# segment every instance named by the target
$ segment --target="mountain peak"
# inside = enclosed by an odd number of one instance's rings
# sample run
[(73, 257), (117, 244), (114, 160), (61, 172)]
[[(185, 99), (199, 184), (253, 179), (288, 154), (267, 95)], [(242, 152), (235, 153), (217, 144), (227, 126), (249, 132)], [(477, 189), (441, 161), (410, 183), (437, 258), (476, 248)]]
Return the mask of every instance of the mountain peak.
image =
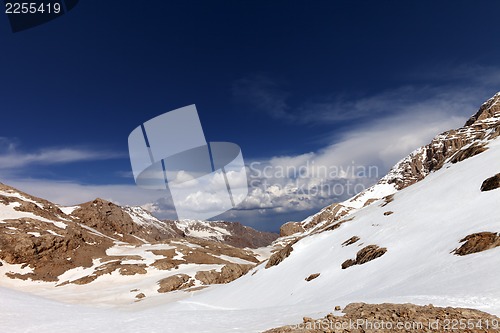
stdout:
[(500, 91), (491, 98), (484, 103), (480, 108), (477, 113), (472, 116), (465, 124), (465, 126), (472, 126), (475, 122), (494, 117), (500, 117)]

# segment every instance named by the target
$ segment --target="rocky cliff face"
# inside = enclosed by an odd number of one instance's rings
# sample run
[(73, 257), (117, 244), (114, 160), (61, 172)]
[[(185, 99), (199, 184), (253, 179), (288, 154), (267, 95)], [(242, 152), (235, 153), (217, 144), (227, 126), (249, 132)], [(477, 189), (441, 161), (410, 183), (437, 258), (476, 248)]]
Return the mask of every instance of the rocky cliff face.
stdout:
[(415, 183), (427, 176), (430, 172), (438, 170), (443, 167), (445, 162), (456, 163), (486, 151), (485, 145), (500, 135), (500, 93), (498, 93), (482, 105), (477, 113), (468, 120), (463, 127), (445, 132), (437, 136), (427, 145), (416, 150), (397, 164), (381, 182), (395, 185), (396, 189), (400, 190)]

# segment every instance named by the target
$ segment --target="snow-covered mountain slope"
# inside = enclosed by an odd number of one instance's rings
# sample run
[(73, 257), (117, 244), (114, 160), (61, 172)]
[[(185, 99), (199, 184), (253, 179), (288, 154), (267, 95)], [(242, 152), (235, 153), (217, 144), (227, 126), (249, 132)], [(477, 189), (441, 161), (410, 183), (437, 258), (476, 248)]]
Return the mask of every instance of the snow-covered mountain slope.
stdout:
[[(500, 275), (500, 188), (500, 94), (496, 94), (463, 128), (439, 135), (428, 145), (417, 150), (399, 163), (378, 184), (344, 203), (331, 206), (291, 228), (292, 232), (277, 241), (283, 248), (241, 277), (228, 284), (221, 284), (196, 292), (175, 291), (167, 297), (149, 297), (138, 303), (129, 303), (126, 309), (101, 309), (56, 303), (9, 289), (1, 289), (0, 327), (18, 327), (19, 331), (64, 332), (71, 330), (109, 332), (256, 332), (283, 325), (301, 322), (303, 316), (317, 318), (353, 302), (433, 304), (440, 306), (470, 307), (500, 316), (500, 289), (498, 279)], [(194, 284), (185, 288), (197, 287), (204, 281), (220, 281), (234, 270), (230, 267), (194, 276)], [(124, 262), (138, 260), (135, 246), (114, 243), (107, 255), (125, 255)], [(191, 284), (192, 275), (185, 271), (181, 274), (170, 271), (175, 277), (165, 282), (165, 288), (175, 285), (183, 287)], [(173, 253), (144, 251), (168, 257), (165, 263), (192, 255), (197, 246), (191, 246), (181, 255), (177, 250)], [(96, 287), (90, 295), (99, 295), (99, 290), (118, 288), (112, 273), (109, 280), (98, 278), (104, 284), (88, 284)], [(230, 253), (218, 257), (232, 256), (233, 264), (243, 264), (245, 259)], [(101, 301), (110, 301), (115, 293), (105, 293)], [(75, 297), (68, 288), (64, 290), (68, 301)], [(7, 201), (10, 210), (17, 205)], [(143, 260), (158, 259), (142, 255)], [(217, 250), (220, 243), (210, 242)], [(137, 286), (141, 290), (147, 290), (145, 286)], [(142, 279), (135, 275), (137, 284)]]
[[(314, 316), (331, 311), (336, 304), (343, 306), (352, 302), (382, 302), (426, 304), (430, 303), (446, 306), (459, 306), (475, 308), (500, 315), (500, 285), (498, 281), (500, 274), (500, 169), (500, 113), (487, 116), (458, 131), (475, 137), (445, 157), (439, 168), (435, 168), (419, 180), (400, 189), (384, 190), (392, 176), (385, 177), (381, 182), (347, 204), (355, 203), (361, 196), (372, 201), (367, 205), (352, 205), (353, 211), (336, 221), (323, 222), (311, 231), (299, 234), (298, 240), (270, 258), (271, 264), (262, 264), (240, 279), (194, 298), (192, 303), (184, 302), (183, 308), (201, 309), (209, 308), (251, 309), (265, 307), (270, 312), (286, 308), (297, 317), (295, 322), (300, 322), (303, 315)], [(483, 147), (479, 153), (457, 156), (471, 147), (479, 144)], [(414, 157), (399, 162), (394, 170), (407, 170), (401, 166)], [(230, 295), (239, 294), (237, 300)], [(490, 188), (482, 184), (494, 184)], [(446, 146), (446, 135), (442, 144)]]
[[(259, 242), (269, 245), (277, 236), (267, 239), (256, 231), (247, 235), (238, 231), (244, 227), (236, 223), (234, 227), (228, 222), (220, 223), (220, 230), (225, 232), (224, 238), (216, 239), (185, 235), (177, 226), (177, 221), (164, 222), (159, 220), (140, 207), (121, 207), (100, 198), (74, 207), (61, 207), (42, 199), (34, 197), (6, 185), (0, 184), (0, 285), (31, 292), (58, 300), (106, 305), (110, 306), (158, 297), (171, 291), (184, 290), (173, 299), (187, 297), (193, 293), (212, 284), (226, 283), (239, 277), (266, 257), (269, 251), (255, 250), (234, 247), (224, 240), (240, 239), (240, 245), (248, 243), (252, 246)], [(197, 221), (198, 226), (218, 227), (212, 222)], [(171, 296), (159, 298), (171, 300)]]
[[(350, 215), (363, 207), (372, 203), (377, 200), (393, 194), (399, 190), (403, 189), (423, 179), (432, 172), (441, 169), (446, 162), (457, 163), (484, 151), (488, 142), (500, 136), (500, 91), (481, 106), (477, 113), (469, 119), (463, 127), (455, 130), (450, 130), (438, 135), (427, 145), (417, 149), (397, 163), (378, 183), (350, 199), (340, 203), (335, 203), (325, 208), (301, 222), (293, 222), (283, 225), (281, 231), (281, 236), (287, 236), (311, 233)], [(279, 241), (286, 241), (290, 240), (285, 238)]]
[(278, 238), (278, 234), (260, 231), (254, 229), (236, 222), (214, 221), (186, 220), (176, 221), (166, 220), (164, 222), (181, 231), (184, 236), (220, 242), (241, 248), (252, 248), (254, 249), (267, 246), (269, 245)]

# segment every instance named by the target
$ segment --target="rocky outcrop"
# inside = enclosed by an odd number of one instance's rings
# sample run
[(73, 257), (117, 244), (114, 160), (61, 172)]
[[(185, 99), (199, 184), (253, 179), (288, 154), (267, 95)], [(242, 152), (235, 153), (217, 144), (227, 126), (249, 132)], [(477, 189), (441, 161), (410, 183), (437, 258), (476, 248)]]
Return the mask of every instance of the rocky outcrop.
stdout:
[(415, 183), (426, 177), (429, 173), (440, 169), (447, 160), (453, 163), (457, 163), (481, 153), (487, 149), (484, 145), (485, 142), (494, 139), (500, 135), (500, 93), (499, 93), (482, 105), (477, 113), (468, 120), (463, 127), (445, 132), (437, 136), (427, 145), (416, 150), (397, 164), (381, 181), (383, 183), (394, 184), (397, 189), (402, 189)]
[(470, 118), (466, 123), (465, 126), (470, 126), (476, 123), (476, 122), (484, 120), (496, 116), (500, 111), (500, 93), (497, 93), (490, 99), (483, 104), (475, 115)]
[(494, 176), (487, 179), (482, 183), (481, 187), (481, 191), (485, 192), (486, 191), (490, 191), (496, 189), (498, 189), (500, 186), (500, 173), (499, 173)]
[(360, 238), (358, 236), (354, 236), (342, 243), (342, 246), (348, 246), (353, 244), (357, 242)]
[(280, 237), (284, 237), (292, 235), (298, 233), (304, 232), (305, 230), (300, 222), (287, 222), (280, 227)]
[(240, 277), (245, 274), (255, 266), (253, 265), (245, 265), (233, 263), (229, 263), (222, 267), (221, 271), (219, 272), (216, 270), (204, 271), (200, 271), (196, 273), (195, 278), (205, 285), (216, 284), (225, 284), (230, 282)]
[(500, 246), (500, 233), (490, 232), (482, 232), (469, 235), (459, 241), (463, 244), (452, 252), (458, 255), (462, 256), (470, 254), (484, 251)]
[(156, 224), (151, 223), (147, 224), (139, 224), (133, 220), (129, 212), (122, 207), (102, 199), (98, 198), (92, 201), (82, 204), (77, 209), (72, 212), (72, 216), (78, 219), (79, 222), (97, 230), (107, 236), (134, 244), (138, 244), (145, 243), (141, 240), (148, 242), (153, 242), (177, 237), (181, 236), (165, 224), (161, 225), (159, 220)]
[(305, 277), (305, 281), (307, 281), (308, 282), (313, 280), (320, 276), (320, 273), (316, 273), (309, 275), (306, 279)]
[[(299, 324), (272, 329), (263, 333), (286, 333), (290, 332), (313, 333), (381, 333), (410, 332), (419, 333), (455, 331), (471, 333), (489, 333), (498, 332), (500, 318), (478, 310), (462, 308), (443, 307), (435, 307), (431, 305), (421, 306), (410, 304), (377, 304), (351, 303), (342, 311), (344, 315), (329, 314), (323, 318), (316, 320), (305, 316), (303, 322)], [(451, 327), (457, 322), (455, 330)]]
[(387, 252), (387, 248), (381, 248), (376, 245), (369, 245), (357, 252), (356, 259), (349, 259), (344, 262), (341, 266), (342, 269), (345, 269), (354, 265), (361, 265), (382, 256)]
[(157, 282), (159, 286), (158, 293), (164, 293), (179, 290), (186, 289), (194, 285), (194, 281), (189, 275), (183, 274), (178, 274), (163, 279)]
[(285, 247), (271, 255), (271, 256), (265, 266), (266, 269), (271, 267), (276, 266), (284, 260), (290, 255), (293, 250), (293, 245), (299, 240), (297, 239), (287, 244)]

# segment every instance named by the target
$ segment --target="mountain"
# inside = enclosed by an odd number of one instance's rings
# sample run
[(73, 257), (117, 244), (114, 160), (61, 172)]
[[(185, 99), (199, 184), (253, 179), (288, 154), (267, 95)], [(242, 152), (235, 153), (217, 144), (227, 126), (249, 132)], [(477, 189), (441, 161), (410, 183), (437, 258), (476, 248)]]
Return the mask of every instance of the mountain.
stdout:
[[(440, 134), (427, 145), (416, 150), (399, 162), (375, 185), (345, 202), (333, 204), (301, 222), (290, 222), (282, 227), (280, 242), (283, 248), (248, 274), (228, 285), (200, 295), (195, 300), (200, 309), (207, 307), (242, 309), (266, 308), (268, 312), (259, 319), (266, 322), (301, 323), (304, 316), (319, 318), (355, 302), (378, 303), (411, 303), (419, 305), (433, 304), (441, 306), (469, 307), (500, 315), (500, 291), (498, 280), (500, 273), (500, 204), (500, 92), (483, 105), (480, 109), (463, 127)], [(241, 296), (237, 299), (227, 296), (237, 292)]]
[[(489, 100), (460, 128), (437, 135), (428, 145), (419, 148), (396, 164), (378, 183), (348, 200), (328, 206), (303, 221), (286, 223), (281, 229), (281, 236), (272, 245), (262, 249), (237, 248), (226, 244), (231, 229), (219, 222), (183, 221), (144, 223), (145, 228), (134, 227), (123, 213), (129, 210), (99, 201), (71, 208), (60, 208), (50, 203), (7, 188), (0, 193), (0, 229), (0, 276), (7, 272), (9, 277), (1, 277), (0, 325), (21, 331), (65, 332), (69, 329), (105, 332), (263, 332), (419, 332), (440, 331), (495, 332), (500, 328), (500, 290), (498, 282), (500, 271), (500, 97), (500, 93)], [(67, 260), (70, 265), (85, 252), (92, 258), (92, 266), (77, 266), (58, 275), (42, 267), (54, 260), (56, 269), (65, 260), (68, 253), (76, 254)], [(383, 323), (418, 325), (403, 328), (372, 327)], [(31, 280), (40, 270), (53, 279), (42, 282)], [(363, 327), (335, 327), (363, 319)], [(105, 257), (93, 256), (91, 250), (104, 251)], [(181, 234), (180, 238), (169, 238), (171, 232)], [(68, 301), (95, 306), (68, 305)], [(15, 256), (18, 250), (27, 251), (27, 255)], [(45, 298), (56, 299), (67, 303), (49, 301)], [(146, 216), (137, 209), (138, 216)]]
[(208, 240), (217, 241), (237, 247), (244, 248), (246, 247), (254, 249), (267, 246), (269, 245), (278, 238), (278, 234), (267, 232), (262, 232), (236, 222), (214, 221), (186, 220), (176, 221), (168, 220), (164, 222), (182, 232), (185, 237), (191, 237)]
[[(100, 198), (74, 207), (60, 207), (46, 200), (32, 196), (6, 185), (0, 184), (0, 285), (31, 290), (45, 294), (48, 289), (50, 298), (67, 299), (66, 288), (76, 297), (84, 297), (86, 293), (100, 291), (89, 302), (99, 302), (112, 296), (119, 302), (125, 303), (176, 290), (198, 290), (212, 284), (226, 283), (240, 276), (264, 259), (269, 252), (256, 249), (270, 244), (279, 235), (259, 232), (238, 223), (197, 221), (193, 223), (184, 221), (160, 221), (141, 207), (122, 207)], [(98, 285), (107, 282), (116, 285), (111, 291), (100, 290)], [(196, 234), (193, 230), (205, 230), (204, 234)], [(42, 283), (44, 290), (37, 288)], [(222, 237), (211, 237), (217, 233)]]

